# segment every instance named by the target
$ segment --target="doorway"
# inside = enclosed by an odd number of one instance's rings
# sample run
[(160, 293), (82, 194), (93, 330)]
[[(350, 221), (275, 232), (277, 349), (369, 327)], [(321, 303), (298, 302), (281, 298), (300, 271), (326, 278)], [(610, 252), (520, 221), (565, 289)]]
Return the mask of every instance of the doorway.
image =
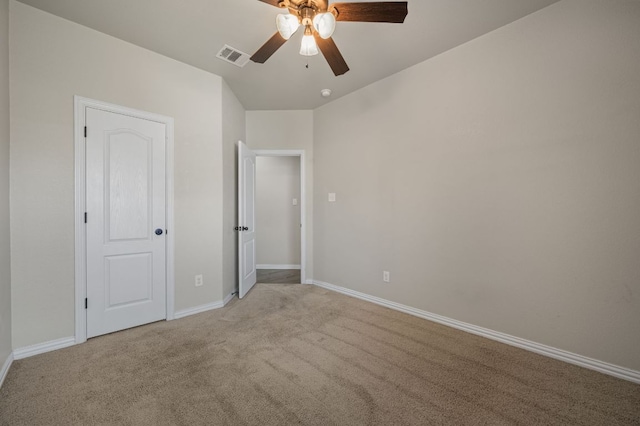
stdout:
[[(280, 210), (290, 220), (287, 235), (288, 240), (284, 247), (280, 247), (280, 254), (275, 259), (286, 259), (286, 255), (294, 259), (299, 259), (299, 264), (294, 261), (290, 263), (281, 261), (274, 263), (262, 262), (262, 257), (257, 253), (257, 263), (258, 275), (265, 281), (272, 282), (281, 281), (301, 283), (306, 283), (306, 197), (305, 174), (305, 155), (304, 150), (255, 150), (257, 164), (267, 164), (267, 169), (271, 174), (276, 170), (280, 170), (278, 174), (282, 185), (287, 185), (289, 189), (281, 189), (272, 193), (279, 198), (281, 205), (274, 207), (276, 211)], [(278, 239), (273, 237), (274, 233), (272, 228), (269, 241), (261, 247), (260, 242), (256, 245), (264, 250), (277, 243)], [(265, 189), (261, 182), (256, 182), (256, 190)], [(298, 194), (297, 205), (294, 206), (294, 193)], [(259, 223), (265, 219), (257, 216), (255, 221)], [(297, 230), (292, 228), (297, 225)], [(275, 160), (269, 163), (270, 159)]]
[(173, 217), (172, 210), (173, 119), (88, 99), (75, 97), (76, 161), (76, 343), (81, 343), (88, 338), (160, 320), (173, 318)]
[(301, 213), (301, 199), (300, 162), (298, 157), (288, 156), (256, 156), (256, 257), (257, 281), (261, 283), (301, 283)]
[[(255, 197), (256, 179), (256, 165), (258, 157), (295, 157), (299, 165), (299, 199), (295, 200), (299, 213), (299, 259), (300, 283), (305, 283), (306, 277), (305, 267), (306, 263), (306, 223), (305, 157), (304, 150), (252, 150), (239, 140), (238, 145), (238, 225), (235, 229), (238, 233), (238, 293), (241, 300), (257, 282), (256, 215), (255, 209), (256, 201)], [(294, 199), (292, 198), (285, 203), (294, 203)], [(279, 264), (289, 268), (292, 264)], [(293, 265), (297, 268), (299, 264)]]

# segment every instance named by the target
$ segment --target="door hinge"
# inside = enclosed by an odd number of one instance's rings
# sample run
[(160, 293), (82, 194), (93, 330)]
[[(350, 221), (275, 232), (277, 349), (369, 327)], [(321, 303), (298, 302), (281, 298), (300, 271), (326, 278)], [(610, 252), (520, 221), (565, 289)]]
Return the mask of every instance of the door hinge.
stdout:
[(87, 212), (85, 212), (84, 215), (84, 222), (86, 225), (87, 221)]
[(88, 298), (85, 298), (85, 309), (88, 309)]
[(87, 126), (84, 126), (84, 136), (86, 139), (87, 135)]

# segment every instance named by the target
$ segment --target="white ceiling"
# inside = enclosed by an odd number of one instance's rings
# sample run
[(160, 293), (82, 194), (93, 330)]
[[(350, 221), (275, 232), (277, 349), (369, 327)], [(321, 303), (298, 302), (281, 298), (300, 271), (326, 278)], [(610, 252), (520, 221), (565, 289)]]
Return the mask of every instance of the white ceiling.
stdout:
[[(218, 75), (223, 76), (246, 110), (312, 109), (512, 22), (559, 0), (409, 0), (407, 17), (404, 24), (339, 22), (333, 37), (351, 70), (343, 76), (335, 77), (321, 54), (310, 58), (299, 56), (300, 30), (264, 64), (249, 63), (242, 69), (214, 57), (225, 43), (251, 55), (275, 32), (275, 16), (281, 12), (277, 8), (255, 0), (18, 0), (24, 3)], [(330, 99), (321, 98), (320, 90), (328, 87), (333, 93)]]

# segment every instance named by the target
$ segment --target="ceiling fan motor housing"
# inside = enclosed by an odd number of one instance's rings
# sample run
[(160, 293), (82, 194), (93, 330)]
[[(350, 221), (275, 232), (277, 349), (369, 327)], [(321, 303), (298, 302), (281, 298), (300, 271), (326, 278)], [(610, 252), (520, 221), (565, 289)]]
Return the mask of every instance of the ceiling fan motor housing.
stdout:
[(312, 8), (307, 6), (304, 6), (298, 10), (302, 25), (309, 26), (313, 24), (313, 19), (316, 15), (316, 11)]

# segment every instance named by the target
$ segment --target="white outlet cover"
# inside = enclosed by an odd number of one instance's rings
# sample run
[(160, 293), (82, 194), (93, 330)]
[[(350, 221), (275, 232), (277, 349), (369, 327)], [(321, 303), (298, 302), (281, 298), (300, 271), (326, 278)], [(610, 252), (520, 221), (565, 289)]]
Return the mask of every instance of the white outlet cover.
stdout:
[(328, 193), (328, 201), (331, 202), (335, 202), (336, 200), (336, 193)]
[(294, 198), (292, 202), (293, 207), (294, 206), (297, 206), (298, 204), (298, 199), (296, 198)]

